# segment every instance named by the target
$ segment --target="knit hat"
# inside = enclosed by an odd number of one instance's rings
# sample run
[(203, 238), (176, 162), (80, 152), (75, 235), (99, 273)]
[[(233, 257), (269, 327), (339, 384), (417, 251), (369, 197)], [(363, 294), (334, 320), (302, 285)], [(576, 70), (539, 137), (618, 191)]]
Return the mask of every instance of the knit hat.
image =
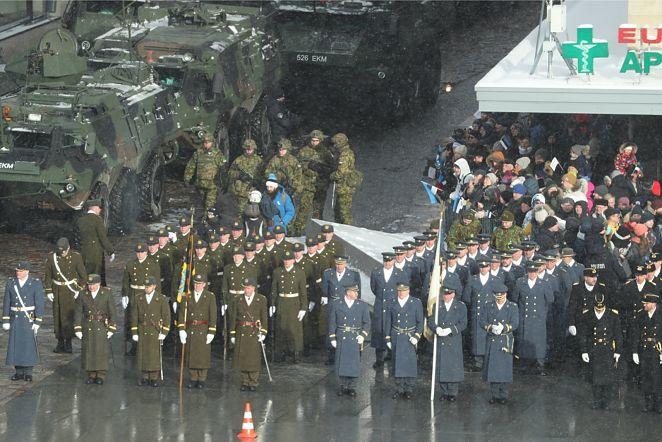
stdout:
[(608, 192), (609, 194), (609, 190), (606, 185), (603, 184), (596, 187), (594, 192), (598, 195), (602, 197), (604, 197)]
[(557, 219), (553, 216), (548, 216), (544, 221), (542, 225), (543, 228), (548, 229), (558, 224), (558, 223)]
[[(499, 180), (496, 174), (489, 172), (485, 177), (485, 178), (490, 180), (490, 182), (494, 185), (498, 183), (499, 181)], [(661, 202), (662, 204), (662, 200), (658, 200)]]
[(617, 209), (612, 208), (608, 208), (603, 212), (605, 219), (609, 219), (612, 216), (616, 214), (620, 214), (620, 211)]
[(516, 194), (524, 195), (526, 194), (526, 190), (524, 186), (522, 184), (518, 184), (514, 186), (512, 190), (514, 195), (515, 194), (518, 193)]
[(644, 235), (648, 232), (648, 228), (643, 224), (640, 224), (638, 223), (634, 225), (634, 234), (639, 237)]
[(466, 156), (467, 152), (467, 147), (464, 145), (455, 145), (453, 148), (453, 152), (454, 154), (462, 157)]

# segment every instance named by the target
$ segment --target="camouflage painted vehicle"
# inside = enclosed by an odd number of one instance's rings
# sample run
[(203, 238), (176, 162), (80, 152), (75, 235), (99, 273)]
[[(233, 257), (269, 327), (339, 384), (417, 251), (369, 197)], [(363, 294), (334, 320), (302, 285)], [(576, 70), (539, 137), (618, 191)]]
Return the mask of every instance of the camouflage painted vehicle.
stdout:
[[(450, 29), (455, 19), (455, 2), (449, 1), (322, 1), (316, 2), (282, 1), (278, 3), (275, 26), (279, 41), (279, 48), (285, 67), (283, 73), (286, 91), (307, 91), (321, 85), (328, 85), (330, 97), (340, 95), (358, 105), (365, 103), (372, 112), (382, 110), (392, 116), (403, 115), (415, 109), (434, 105), (439, 94), (441, 65), (440, 38), (442, 29)], [(353, 94), (346, 94), (349, 87)]]
[(79, 211), (88, 199), (101, 198), (109, 226), (115, 231), (129, 231), (138, 217), (149, 219), (157, 218), (163, 213), (165, 165), (177, 155), (177, 139), (176, 105), (169, 91), (154, 81), (154, 71), (145, 62), (123, 63), (84, 76), (86, 60), (79, 56), (75, 36), (62, 28), (45, 34), (36, 50), (27, 57), (8, 64), (6, 71), (21, 78), (25, 85), (20, 91), (1, 98), (2, 118), (0, 125), (0, 199), (3, 203), (3, 217), (9, 217), (17, 209), (41, 209), (61, 211)]
[[(278, 63), (272, 41), (267, 32), (267, 17), (259, 7), (224, 4), (195, 3), (171, 8), (167, 26), (154, 27), (135, 41), (135, 50), (138, 56), (152, 66), (157, 73), (160, 84), (172, 92), (174, 106), (177, 110), (177, 123), (184, 131), (179, 140), (181, 148), (197, 146), (203, 133), (213, 132), (226, 157), (233, 158), (241, 153), (241, 142), (246, 136), (255, 139), (260, 150), (270, 145), (270, 130), (266, 112), (266, 92), (278, 78)], [(122, 37), (126, 40), (127, 35), (108, 34), (95, 42), (97, 50), (91, 58), (96, 66), (103, 65), (104, 53), (108, 63), (115, 63), (122, 53), (106, 50), (117, 46)]]

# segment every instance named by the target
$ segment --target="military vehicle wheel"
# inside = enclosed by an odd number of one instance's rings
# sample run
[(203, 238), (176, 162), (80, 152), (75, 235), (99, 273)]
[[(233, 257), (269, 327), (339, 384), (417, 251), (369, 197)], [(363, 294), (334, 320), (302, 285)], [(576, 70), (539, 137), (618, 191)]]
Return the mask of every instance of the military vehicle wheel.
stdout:
[(267, 113), (267, 103), (266, 96), (263, 96), (259, 101), (250, 116), (249, 124), (250, 133), (250, 137), (255, 140), (258, 148), (258, 154), (265, 155), (271, 145), (271, 130)]
[(140, 204), (141, 218), (149, 220), (157, 219), (162, 215), (163, 210), (165, 183), (165, 170), (164, 161), (160, 152), (156, 152), (148, 159), (147, 163), (138, 178), (138, 188), (140, 200)]
[(127, 169), (123, 171), (119, 178), (110, 195), (109, 204), (110, 204), (109, 217), (109, 230), (115, 234), (127, 234), (132, 232), (140, 212), (140, 208), (137, 185), (137, 178), (134, 172)]

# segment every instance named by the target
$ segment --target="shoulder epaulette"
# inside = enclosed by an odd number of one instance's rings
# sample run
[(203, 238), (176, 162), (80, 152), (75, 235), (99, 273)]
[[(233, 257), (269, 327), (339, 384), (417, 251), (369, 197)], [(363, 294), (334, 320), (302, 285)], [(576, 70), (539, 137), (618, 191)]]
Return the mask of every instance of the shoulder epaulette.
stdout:
[(598, 283), (598, 285), (605, 287), (605, 284), (603, 283)]
[(611, 312), (617, 315), (619, 314), (618, 310), (616, 309), (611, 309)]
[(585, 310), (582, 310), (582, 314), (586, 314), (591, 310), (587, 309), (583, 309)]
[(579, 282), (575, 282), (577, 283), (573, 283), (573, 286), (579, 285)]

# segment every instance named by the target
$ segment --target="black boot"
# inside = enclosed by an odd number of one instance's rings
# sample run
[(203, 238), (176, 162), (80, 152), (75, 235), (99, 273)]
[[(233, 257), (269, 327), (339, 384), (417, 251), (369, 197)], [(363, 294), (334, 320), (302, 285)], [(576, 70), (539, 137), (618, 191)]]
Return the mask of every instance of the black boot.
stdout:
[(64, 342), (64, 352), (67, 353), (72, 353), (72, 342), (71, 338), (66, 338)]
[(64, 351), (64, 341), (62, 338), (58, 338), (58, 342), (56, 346), (53, 351), (53, 353), (63, 353)]

